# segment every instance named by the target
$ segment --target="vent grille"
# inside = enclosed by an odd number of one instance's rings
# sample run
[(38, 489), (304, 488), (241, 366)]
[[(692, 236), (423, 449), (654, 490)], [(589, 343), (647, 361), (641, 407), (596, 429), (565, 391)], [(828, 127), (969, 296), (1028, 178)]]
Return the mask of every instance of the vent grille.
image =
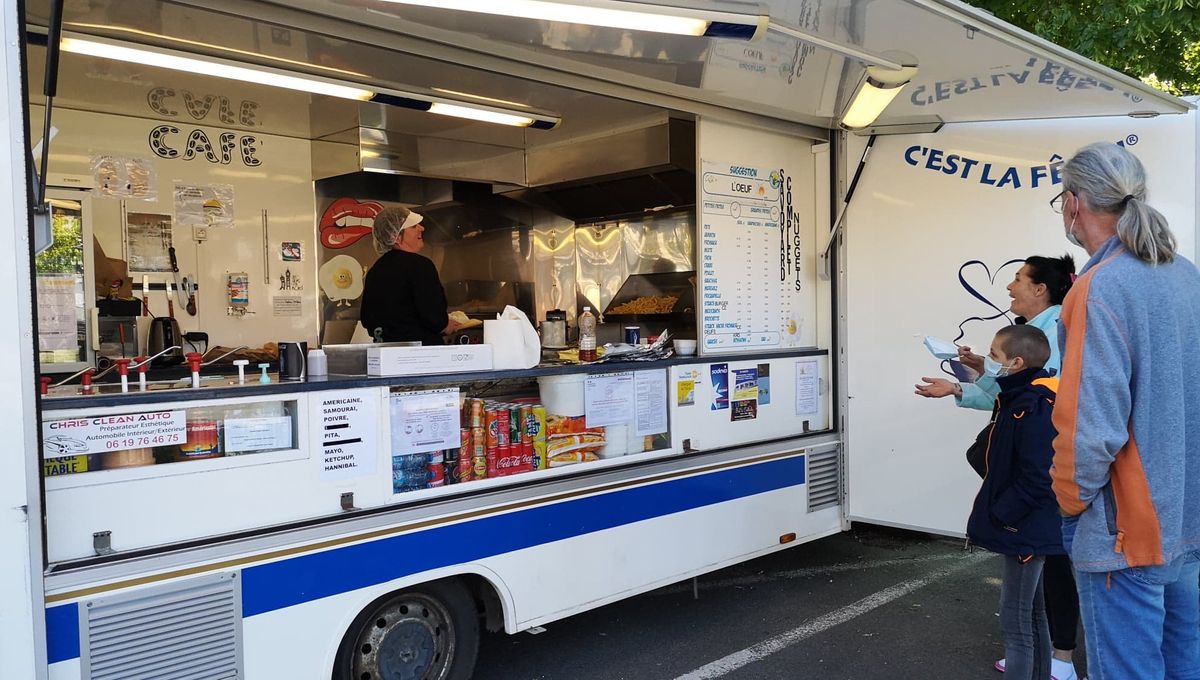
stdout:
[(236, 573), (224, 573), (81, 603), (81, 649), (82, 677), (97, 680), (221, 680), (242, 677), (241, 594)]
[(840, 454), (838, 448), (829, 451), (807, 455), (807, 501), (809, 513), (823, 509), (840, 505), (841, 475)]

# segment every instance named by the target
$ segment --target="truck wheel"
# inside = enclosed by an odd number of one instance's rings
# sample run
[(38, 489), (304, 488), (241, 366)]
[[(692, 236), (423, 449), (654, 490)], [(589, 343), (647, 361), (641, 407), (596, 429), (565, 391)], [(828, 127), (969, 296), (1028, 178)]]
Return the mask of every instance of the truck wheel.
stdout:
[(351, 626), (340, 648), (333, 680), (468, 680), (473, 673), (479, 642), (479, 616), (473, 598), (458, 581), (442, 581), (424, 584), (380, 598), (360, 614)]

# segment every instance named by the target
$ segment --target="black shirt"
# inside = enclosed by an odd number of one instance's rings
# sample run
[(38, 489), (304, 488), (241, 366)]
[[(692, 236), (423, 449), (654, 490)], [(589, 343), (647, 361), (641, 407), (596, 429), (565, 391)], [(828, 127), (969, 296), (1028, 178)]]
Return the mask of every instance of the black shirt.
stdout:
[(365, 329), (373, 336), (375, 328), (382, 328), (384, 342), (419, 341), (426, 345), (444, 345), (441, 333), (448, 324), (446, 297), (436, 269), (431, 260), (418, 254), (394, 249), (382, 255), (368, 271), (365, 278), (360, 319)]

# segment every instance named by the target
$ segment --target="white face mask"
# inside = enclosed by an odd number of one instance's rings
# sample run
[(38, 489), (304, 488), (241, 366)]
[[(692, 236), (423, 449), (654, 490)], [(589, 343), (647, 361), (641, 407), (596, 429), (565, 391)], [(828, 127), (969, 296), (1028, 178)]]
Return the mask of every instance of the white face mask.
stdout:
[(1068, 228), (1066, 234), (1067, 240), (1076, 247), (1083, 247), (1083, 245), (1075, 233), (1073, 229), (1077, 217), (1077, 213), (1076, 216), (1072, 218), (1071, 223)]
[(990, 357), (984, 357), (984, 375), (993, 378), (1003, 377), (1009, 375), (1012, 366), (1001, 364)]

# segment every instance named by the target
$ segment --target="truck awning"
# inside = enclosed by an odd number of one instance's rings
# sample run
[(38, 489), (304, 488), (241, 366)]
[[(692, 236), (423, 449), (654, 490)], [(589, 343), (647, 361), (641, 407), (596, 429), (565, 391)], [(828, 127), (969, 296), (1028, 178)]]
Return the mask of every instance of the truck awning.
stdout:
[[(755, 40), (682, 36), (437, 9), (381, 0), (131, 0), (140, 10), (96, 17), (67, 10), (66, 30), (174, 46), (220, 55), (225, 50), (261, 59), (284, 58), (302, 72), (307, 64), (333, 65), (369, 80), (451, 90), (469, 88), (473, 95), (561, 110), (562, 92), (588, 93), (692, 113), (754, 114), (808, 129), (817, 138), (835, 128), (873, 58), (913, 61), (918, 73), (876, 121), (882, 127), (959, 122), (1181, 113), (1195, 107), (955, 0), (770, 0), (760, 3), (735, 0), (648, 0), (626, 3), (635, 7), (660, 6), (763, 16), (787, 30), (763, 30)], [(28, 2), (30, 24), (39, 25), (44, 2)], [(197, 35), (197, 27), (217, 29)]]

